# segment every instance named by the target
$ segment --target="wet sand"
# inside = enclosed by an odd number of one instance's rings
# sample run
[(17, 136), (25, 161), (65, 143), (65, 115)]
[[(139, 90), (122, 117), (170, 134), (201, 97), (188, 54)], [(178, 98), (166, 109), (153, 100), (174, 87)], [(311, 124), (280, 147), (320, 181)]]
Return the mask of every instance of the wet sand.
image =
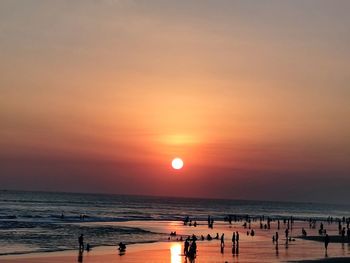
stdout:
[(292, 261), (296, 263), (298, 262), (303, 263), (349, 263), (350, 261), (350, 257), (345, 257), (347, 258), (343, 257), (345, 258), (329, 258), (316, 260), (312, 260), (296, 261)]
[[(128, 226), (137, 226), (144, 229), (159, 233), (169, 233), (174, 230), (178, 235), (171, 240), (153, 243), (128, 245), (125, 255), (119, 255), (116, 246), (104, 247), (95, 247), (89, 252), (84, 252), (81, 259), (77, 251), (71, 251), (29, 254), (23, 255), (4, 256), (0, 257), (0, 263), (17, 263), (21, 262), (34, 263), (54, 262), (52, 263), (75, 262), (96, 263), (104, 262), (108, 263), (125, 262), (151, 262), (156, 263), (165, 262), (178, 263), (185, 262), (185, 258), (182, 254), (183, 248), (183, 242), (176, 242), (177, 238), (194, 234), (198, 236), (209, 234), (214, 237), (216, 233), (225, 234), (225, 248), (221, 254), (219, 240), (205, 241), (198, 241), (197, 244), (198, 251), (196, 261), (197, 263), (232, 262), (248, 263), (261, 262), (310, 262), (309, 260), (321, 259), (321, 261), (310, 261), (312, 262), (349, 262), (350, 252), (350, 245), (337, 243), (330, 241), (328, 252), (328, 259), (325, 259), (324, 244), (320, 242), (323, 237), (317, 237), (317, 229), (308, 229), (309, 239), (297, 238), (301, 233), (301, 228), (308, 226), (308, 222), (296, 222), (291, 233), (293, 237), (294, 241), (286, 243), (284, 236), (284, 227), (282, 223), (279, 231), (280, 239), (278, 246), (272, 243), (271, 237), (277, 231), (275, 222), (271, 224), (271, 229), (259, 229), (258, 222), (252, 223), (252, 227), (255, 231), (256, 235), (253, 237), (246, 234), (247, 229), (242, 228), (242, 222), (237, 222), (232, 225), (222, 222), (216, 222), (213, 229), (209, 229), (205, 222), (199, 222), (197, 227), (184, 226), (180, 221), (130, 221), (128, 222), (118, 222), (102, 223), (105, 224)], [(238, 252), (232, 253), (232, 244), (231, 239), (233, 230), (240, 232), (240, 243)], [(327, 226), (327, 232), (331, 235), (335, 235), (337, 231), (337, 224)], [(338, 260), (337, 257), (343, 257)]]
[[(127, 262), (134, 263), (138, 262), (161, 263), (166, 262), (177, 263), (186, 262), (185, 258), (182, 254), (182, 244), (178, 242), (157, 242), (159, 243), (133, 245), (128, 247), (127, 252), (123, 255), (119, 255), (115, 247), (101, 247), (89, 252), (90, 253), (84, 252), (81, 259), (79, 257), (79, 253), (75, 251), (71, 251), (22, 255), (0, 258), (0, 263), (48, 263), (46, 262), (59, 263), (81, 262), (90, 263), (102, 263)], [(215, 244), (210, 242), (203, 242), (199, 244), (197, 257), (195, 261), (196, 263), (212, 262), (285, 262), (284, 257), (279, 258), (277, 255), (274, 259), (268, 258), (263, 260), (255, 255), (244, 255), (240, 251), (238, 255), (232, 255), (230, 247), (225, 247), (223, 255), (220, 251), (219, 244)], [(298, 262), (313, 263), (322, 262), (337, 263), (350, 262), (350, 257), (345, 258), (331, 258), (315, 260), (310, 260), (288, 261), (291, 262)]]
[[(329, 238), (331, 243), (342, 243), (346, 244), (349, 243), (347, 237), (343, 238), (341, 236), (337, 235), (330, 235)], [(319, 236), (314, 236), (298, 237), (305, 240), (309, 240), (321, 242), (324, 242), (325, 236), (321, 236), (317, 235)]]

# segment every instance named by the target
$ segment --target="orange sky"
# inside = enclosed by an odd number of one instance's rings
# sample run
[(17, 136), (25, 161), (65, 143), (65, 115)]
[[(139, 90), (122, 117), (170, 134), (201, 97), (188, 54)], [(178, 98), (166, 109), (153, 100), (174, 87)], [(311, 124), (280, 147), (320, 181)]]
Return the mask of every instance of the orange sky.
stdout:
[[(338, 201), (350, 196), (344, 185), (349, 185), (350, 143), (350, 91), (349, 87), (350, 65), (349, 3), (344, 1), (76, 1), (0, 1), (0, 164), (3, 168), (0, 177), (0, 188), (70, 191), (104, 192), (262, 199), (277, 199), (324, 200), (323, 192), (330, 189), (334, 194), (330, 201)], [(171, 171), (170, 162), (177, 155), (185, 160), (185, 168), (178, 172)], [(281, 197), (281, 184), (293, 192)], [(246, 191), (237, 189), (237, 184), (250, 186)], [(313, 184), (315, 190), (311, 194), (305, 183)]]

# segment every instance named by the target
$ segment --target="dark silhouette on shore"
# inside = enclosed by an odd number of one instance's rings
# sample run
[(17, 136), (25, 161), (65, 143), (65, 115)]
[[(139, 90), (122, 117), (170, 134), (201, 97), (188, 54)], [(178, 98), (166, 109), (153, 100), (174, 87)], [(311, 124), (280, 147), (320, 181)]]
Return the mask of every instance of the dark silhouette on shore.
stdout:
[(286, 227), (285, 233), (286, 243), (288, 243), (289, 231), (288, 227), (287, 229)]
[(187, 254), (187, 257), (192, 260), (196, 257), (197, 246), (196, 242), (196, 239), (197, 238), (193, 239)]
[(224, 232), (221, 236), (221, 246), (223, 249), (224, 245)]
[(78, 239), (79, 247), (79, 251), (83, 252), (84, 250), (84, 236), (85, 235), (81, 234)]
[(118, 246), (119, 254), (120, 256), (125, 255), (126, 249), (126, 244), (125, 244), (122, 242), (121, 242), (118, 244), (119, 248)]
[(328, 247), (330, 240), (329, 236), (328, 235), (327, 233), (325, 236), (324, 242), (326, 254), (327, 254)]
[(184, 255), (187, 257), (188, 252), (190, 243), (189, 242), (190, 237), (189, 239), (189, 237), (185, 240), (184, 245)]

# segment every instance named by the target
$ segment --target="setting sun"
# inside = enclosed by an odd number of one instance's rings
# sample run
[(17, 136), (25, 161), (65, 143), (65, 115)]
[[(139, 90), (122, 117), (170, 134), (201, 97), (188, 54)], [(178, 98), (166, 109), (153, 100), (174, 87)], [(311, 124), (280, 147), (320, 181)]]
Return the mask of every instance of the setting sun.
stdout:
[(184, 164), (182, 160), (183, 159), (178, 158), (174, 158), (172, 161), (172, 165), (173, 169), (174, 169), (178, 170), (182, 168)]

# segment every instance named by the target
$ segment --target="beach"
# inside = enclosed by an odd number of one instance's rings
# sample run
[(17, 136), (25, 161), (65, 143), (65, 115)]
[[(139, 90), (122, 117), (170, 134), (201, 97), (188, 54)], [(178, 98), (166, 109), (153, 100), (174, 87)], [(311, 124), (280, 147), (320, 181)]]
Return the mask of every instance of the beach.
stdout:
[[(207, 199), (132, 196), (60, 193), (0, 191), (0, 203), (3, 211), (0, 217), (0, 262), (25, 262), (34, 263), (39, 262), (123, 262), (185, 262), (184, 251), (184, 241), (189, 236), (196, 236), (197, 251), (196, 262), (281, 262), (323, 259), (342, 260), (350, 256), (350, 246), (339, 237), (339, 221), (350, 214), (350, 209), (346, 206), (304, 203)], [(319, 235), (321, 221), (331, 239), (326, 256), (324, 246), (324, 235)], [(84, 235), (84, 248), (89, 244), (91, 251), (79, 254), (78, 237)], [(232, 232), (239, 233), (239, 245), (232, 250)], [(126, 251), (121, 256), (117, 249), (120, 241), (126, 244)], [(280, 233), (278, 243), (274, 243), (272, 239), (276, 232)], [(290, 241), (286, 242), (285, 230), (289, 228)], [(224, 234), (224, 246), (221, 252), (220, 237)], [(208, 218), (214, 221), (211, 228), (208, 224)], [(302, 236), (303, 227), (307, 233), (307, 237)], [(342, 228), (348, 223), (341, 221)], [(209, 242), (208, 235), (213, 238)], [(310, 218), (314, 221), (310, 224)], [(254, 229), (254, 235), (250, 234)]]
[[(308, 240), (298, 237), (302, 227), (307, 227), (308, 222), (296, 221), (294, 224), (292, 234), (292, 240), (287, 243), (280, 230), (281, 237), (278, 245), (272, 243), (271, 237), (276, 230), (276, 222), (271, 223), (271, 229), (259, 229), (259, 222), (253, 222), (250, 227), (256, 231), (254, 236), (247, 235), (248, 228), (244, 228), (241, 222), (233, 222), (231, 225), (226, 222), (216, 222), (213, 229), (209, 229), (205, 221), (199, 221), (197, 227), (184, 225), (182, 221), (129, 221), (125, 222), (105, 222), (96, 224), (106, 224), (117, 225), (125, 227), (140, 227), (147, 230), (162, 233), (168, 231), (176, 231), (177, 235), (172, 237), (169, 236), (170, 240), (150, 243), (127, 245), (126, 252), (121, 255), (117, 249), (117, 246), (103, 246), (93, 247), (91, 251), (79, 254), (78, 250), (73, 250), (57, 252), (36, 253), (17, 255), (9, 255), (0, 257), (0, 262), (5, 263), (25, 262), (32, 263), (55, 262), (53, 263), (74, 262), (84, 262), (89, 263), (108, 262), (168, 262), (175, 263), (186, 262), (183, 253), (183, 242), (175, 240), (194, 234), (198, 237), (209, 233), (214, 237), (216, 233), (225, 234), (225, 245), (222, 252), (220, 248), (220, 240), (203, 241), (197, 240), (197, 255), (195, 262), (268, 262), (307, 262), (304, 260), (322, 260), (319, 262), (349, 262), (350, 250), (350, 245), (341, 243), (330, 243), (326, 260), (324, 246), (322, 242), (313, 240)], [(234, 230), (240, 233), (239, 250), (232, 253), (232, 246), (231, 237)], [(336, 224), (327, 225), (330, 233), (336, 233)], [(317, 229), (309, 229), (310, 234), (315, 234)], [(342, 257), (338, 259), (333, 259), (333, 257)]]
[[(91, 263), (97, 263), (128, 262), (132, 263), (141, 262), (157, 263), (168, 262), (175, 263), (186, 262), (181, 250), (182, 246), (177, 242), (171, 242), (167, 243), (158, 243), (131, 245), (125, 255), (120, 256), (115, 248), (107, 247), (101, 247), (83, 255), (80, 262)], [(277, 256), (274, 258), (267, 258), (263, 260), (257, 256), (249, 255), (232, 255), (229, 250), (231, 249), (227, 247), (222, 255), (217, 246), (207, 243), (200, 244), (200, 247), (195, 262), (279, 262), (287, 262), (284, 258), (285, 255)], [(79, 262), (79, 253), (76, 251), (67, 251), (63, 252), (56, 252), (28, 255), (24, 255), (12, 257), (6, 257), (0, 258), (0, 262), (5, 263), (18, 263), (22, 262), (33, 263), (42, 263), (50, 262), (54, 263)], [(350, 257), (344, 257), (340, 258), (325, 258), (310, 260), (289, 261), (292, 262), (314, 262), (337, 263), (350, 262)]]

